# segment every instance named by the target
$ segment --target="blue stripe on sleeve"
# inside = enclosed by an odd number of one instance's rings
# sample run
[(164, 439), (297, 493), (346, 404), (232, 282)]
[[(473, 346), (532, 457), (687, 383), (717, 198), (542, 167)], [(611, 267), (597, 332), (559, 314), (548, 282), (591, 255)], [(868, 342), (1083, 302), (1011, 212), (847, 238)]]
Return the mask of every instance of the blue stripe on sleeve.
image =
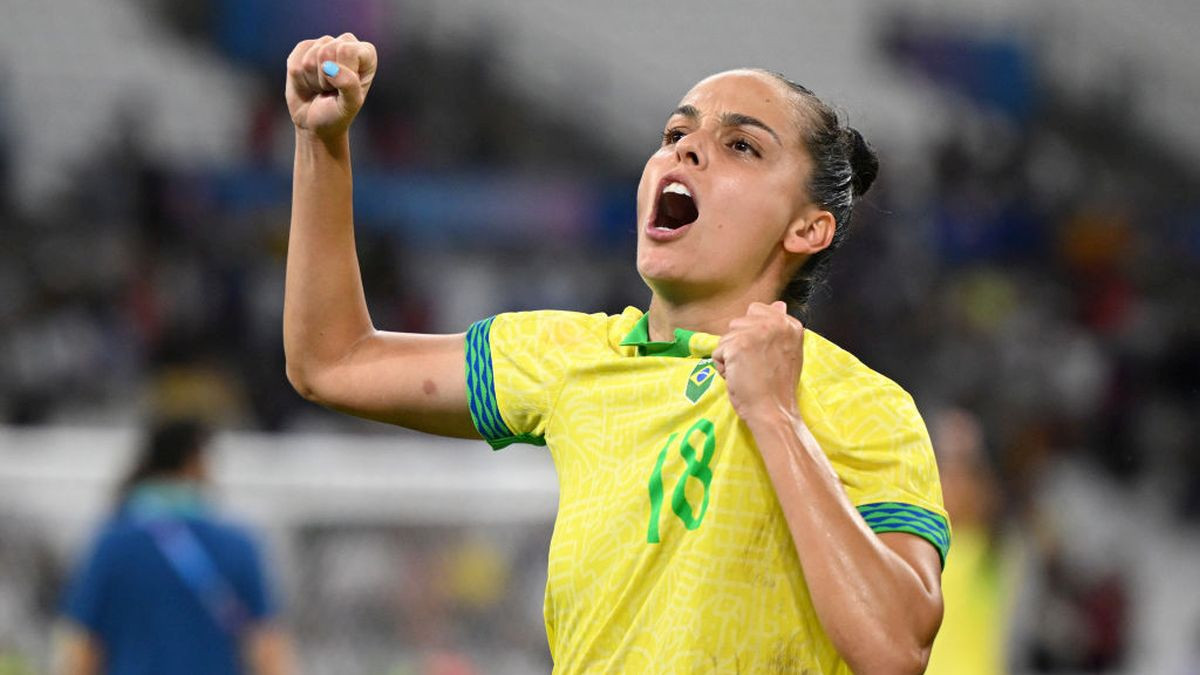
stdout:
[(927, 539), (937, 550), (944, 568), (950, 544), (949, 524), (943, 516), (918, 506), (896, 502), (883, 502), (859, 506), (858, 510), (872, 530), (877, 533), (894, 532), (906, 532)]
[(513, 441), (514, 434), (508, 427), (501, 416), (496, 399), (490, 343), (490, 329), (495, 317), (475, 322), (468, 330), (466, 337), (466, 375), (469, 407), (474, 424), (482, 436), (495, 448), (503, 447)]

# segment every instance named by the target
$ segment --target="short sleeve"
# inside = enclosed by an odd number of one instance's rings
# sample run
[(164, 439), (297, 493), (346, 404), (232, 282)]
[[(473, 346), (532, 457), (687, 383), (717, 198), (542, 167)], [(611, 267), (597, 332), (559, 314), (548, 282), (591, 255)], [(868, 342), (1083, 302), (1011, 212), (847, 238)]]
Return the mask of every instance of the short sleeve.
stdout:
[(822, 397), (822, 414), (829, 422), (837, 438), (832, 459), (850, 498), (871, 529), (877, 533), (906, 532), (925, 539), (936, 548), (944, 566), (950, 543), (950, 525), (943, 503), (936, 462), (928, 432), (911, 396), (892, 381), (869, 370), (842, 383), (840, 396)]
[(545, 445), (545, 431), (553, 412), (553, 406), (571, 367), (586, 352), (605, 340), (605, 316), (563, 311), (532, 311), (500, 314), (473, 324), (466, 334), (466, 377), (470, 411), (476, 428), (495, 450), (515, 443)]
[(272, 618), (277, 612), (275, 600), (272, 593), (273, 587), (260, 547), (248, 533), (243, 532), (245, 551), (246, 574), (241, 577), (238, 592), (246, 604), (246, 610), (252, 620), (261, 621)]
[(93, 633), (100, 633), (106, 609), (107, 600), (111, 585), (110, 581), (114, 567), (114, 541), (110, 536), (102, 536), (98, 538), (69, 581), (63, 601), (62, 611), (68, 617)]

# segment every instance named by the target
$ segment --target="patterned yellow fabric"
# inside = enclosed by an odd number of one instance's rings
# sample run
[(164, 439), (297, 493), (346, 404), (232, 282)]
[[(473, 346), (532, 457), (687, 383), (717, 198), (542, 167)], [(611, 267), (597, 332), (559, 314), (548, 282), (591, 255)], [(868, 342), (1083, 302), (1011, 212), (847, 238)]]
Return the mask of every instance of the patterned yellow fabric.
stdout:
[[(789, 531), (751, 434), (729, 404), (724, 382), (707, 360), (719, 338), (701, 333), (676, 332), (680, 343), (646, 343), (643, 313), (632, 307), (617, 316), (550, 311), (502, 314), (472, 326), (467, 339), (468, 383), (472, 412), (482, 434), (497, 448), (518, 441), (546, 445), (553, 456), (560, 482), (559, 510), (550, 550), (544, 613), (556, 672), (685, 673), (722, 672), (850, 673), (822, 629), (813, 609)], [(850, 498), (876, 532), (907, 531), (926, 538), (945, 556), (949, 532), (929, 437), (910, 395), (813, 331), (806, 331), (803, 370), (798, 392), (801, 414), (834, 466)]]

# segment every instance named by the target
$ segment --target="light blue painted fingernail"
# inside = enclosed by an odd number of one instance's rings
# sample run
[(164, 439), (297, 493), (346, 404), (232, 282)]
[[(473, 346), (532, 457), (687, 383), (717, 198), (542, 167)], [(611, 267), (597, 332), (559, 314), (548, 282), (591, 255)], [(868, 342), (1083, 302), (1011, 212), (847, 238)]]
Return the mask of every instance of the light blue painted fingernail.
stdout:
[(325, 61), (322, 65), (322, 69), (325, 74), (330, 77), (335, 77), (339, 73), (340, 69), (336, 63), (332, 61)]

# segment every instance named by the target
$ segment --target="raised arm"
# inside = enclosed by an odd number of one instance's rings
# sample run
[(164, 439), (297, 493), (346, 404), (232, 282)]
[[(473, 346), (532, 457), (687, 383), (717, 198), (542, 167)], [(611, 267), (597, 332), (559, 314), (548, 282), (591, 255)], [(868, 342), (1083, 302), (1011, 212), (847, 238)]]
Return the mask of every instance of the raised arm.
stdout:
[(335, 38), (328, 36), (299, 43), (288, 58), (285, 94), (296, 133), (293, 196), (284, 306), (284, 341), (288, 379), (303, 397), (342, 412), (442, 435), (478, 438), (469, 413), (465, 381), (464, 336), (393, 333), (374, 329), (365, 301), (354, 242), (349, 126), (362, 105), (376, 72), (377, 57), (374, 46), (347, 33)]

